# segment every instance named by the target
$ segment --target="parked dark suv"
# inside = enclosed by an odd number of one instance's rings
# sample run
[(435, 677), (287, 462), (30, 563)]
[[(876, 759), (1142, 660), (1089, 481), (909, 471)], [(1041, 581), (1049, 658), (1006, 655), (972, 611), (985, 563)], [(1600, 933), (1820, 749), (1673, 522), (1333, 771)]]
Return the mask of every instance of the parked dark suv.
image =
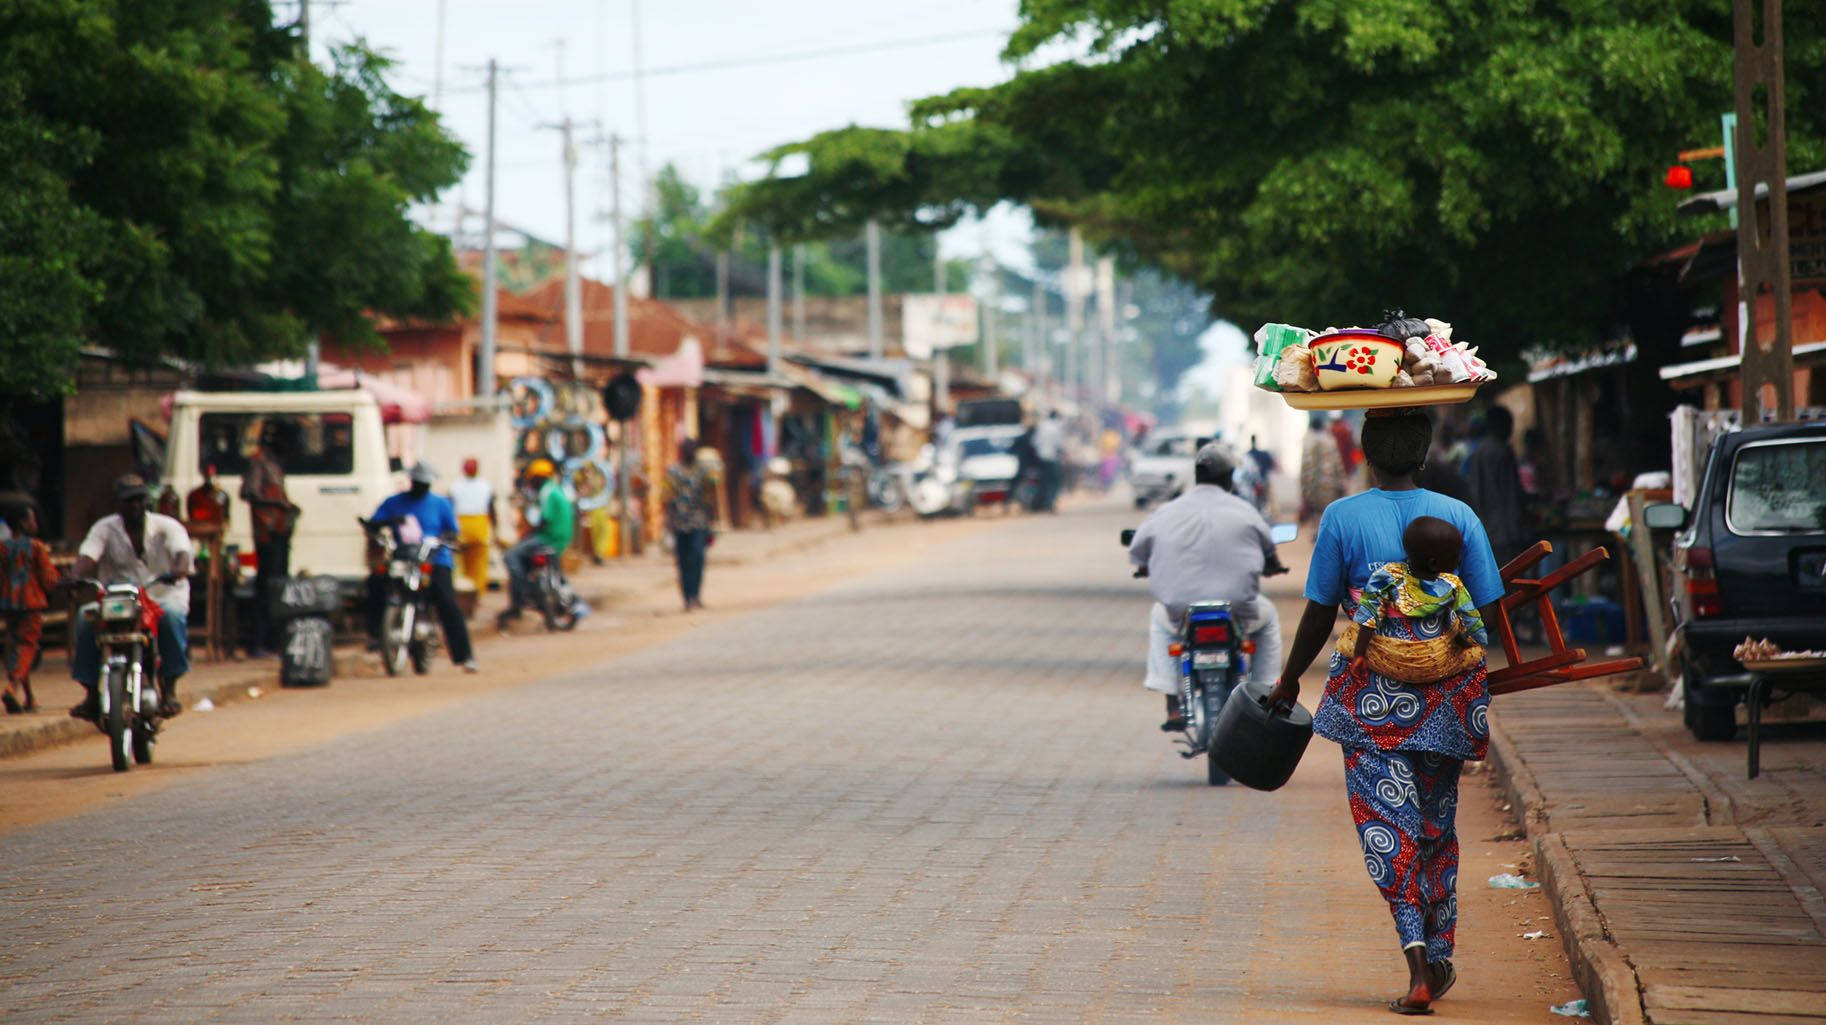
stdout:
[(1657, 505), (1644, 512), (1649, 526), (1681, 528), (1674, 541), (1675, 591), (1672, 602), (1677, 626), (1684, 632), (1682, 663), (1686, 724), (1698, 740), (1729, 740), (1735, 732), (1735, 706), (1744, 694), (1747, 677), (1731, 651), (1744, 637), (1766, 638), (1795, 651), (1826, 648), (1826, 421), (1749, 427), (1715, 439), (1691, 514), (1676, 505)]

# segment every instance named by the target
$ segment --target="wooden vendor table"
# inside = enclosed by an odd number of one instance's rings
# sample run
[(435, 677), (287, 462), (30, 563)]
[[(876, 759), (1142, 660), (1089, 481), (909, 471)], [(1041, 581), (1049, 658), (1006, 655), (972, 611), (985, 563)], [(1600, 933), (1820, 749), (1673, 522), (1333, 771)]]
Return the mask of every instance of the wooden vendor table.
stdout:
[(1756, 779), (1760, 770), (1760, 729), (1763, 705), (1770, 699), (1774, 691), (1819, 693), (1826, 690), (1826, 659), (1796, 659), (1785, 665), (1783, 660), (1751, 661), (1743, 663), (1749, 671), (1748, 692), (1746, 696), (1748, 745), (1747, 758), (1747, 778)]

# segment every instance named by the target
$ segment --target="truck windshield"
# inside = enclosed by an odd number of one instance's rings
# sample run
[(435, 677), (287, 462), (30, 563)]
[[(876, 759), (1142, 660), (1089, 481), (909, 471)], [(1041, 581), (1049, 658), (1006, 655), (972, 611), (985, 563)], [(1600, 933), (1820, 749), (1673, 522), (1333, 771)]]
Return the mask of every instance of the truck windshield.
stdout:
[(346, 475), (353, 471), (353, 419), (351, 413), (296, 413), (210, 412), (199, 416), (199, 472), (213, 464), (218, 475), (239, 476), (245, 473), (249, 456), (253, 453), (267, 424), (276, 425), (281, 466), (288, 475)]
[(1794, 443), (1747, 444), (1736, 456), (1727, 508), (1727, 521), (1733, 533), (1809, 531), (1826, 531), (1826, 440)]

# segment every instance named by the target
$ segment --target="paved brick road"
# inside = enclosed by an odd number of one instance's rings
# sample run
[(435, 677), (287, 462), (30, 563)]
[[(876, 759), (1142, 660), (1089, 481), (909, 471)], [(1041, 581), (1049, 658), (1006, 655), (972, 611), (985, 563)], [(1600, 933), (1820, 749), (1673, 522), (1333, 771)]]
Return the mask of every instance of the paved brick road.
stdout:
[[(1380, 1021), (1400, 979), (1388, 917), (1364, 878), (1343, 808), (1336, 749), (1319, 742), (1293, 784), (1276, 796), (1204, 786), (1202, 765), (1179, 761), (1155, 729), (1160, 703), (1137, 686), (1146, 592), (1127, 577), (1113, 533), (1133, 518), (1108, 508), (1016, 523), (952, 543), (918, 569), (863, 574), (834, 592), (721, 622), (591, 671), (481, 698), (291, 756), (210, 771), (187, 785), (0, 839), (0, 1021), (163, 1022), (573, 1022)], [(1547, 996), (1479, 992), (1468, 982), (1454, 1008), (1476, 1020), (1541, 1020)]]

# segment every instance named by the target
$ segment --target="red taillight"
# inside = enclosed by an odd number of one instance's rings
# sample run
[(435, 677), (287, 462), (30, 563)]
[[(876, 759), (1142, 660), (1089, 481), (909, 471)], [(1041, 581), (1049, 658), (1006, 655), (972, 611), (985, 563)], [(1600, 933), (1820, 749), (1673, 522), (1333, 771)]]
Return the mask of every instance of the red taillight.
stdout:
[(1709, 548), (1695, 547), (1686, 550), (1686, 587), (1692, 613), (1696, 617), (1719, 616), (1724, 611), (1717, 581), (1714, 574), (1715, 562), (1713, 551)]
[(535, 553), (532, 557), (531, 561), (533, 566), (540, 567), (547, 565), (549, 560), (547, 555), (543, 553)]
[(239, 562), (242, 567), (248, 569), (257, 569), (257, 552), (250, 550), (244, 550), (239, 553)]
[(1215, 624), (1217, 625), (1197, 626), (1194, 630), (1194, 644), (1223, 643), (1228, 642), (1230, 638), (1230, 630), (1228, 624)]
[(427, 562), (420, 565), (421, 572), (426, 575), (430, 575), (432, 573), (433, 567), (431, 563)]

